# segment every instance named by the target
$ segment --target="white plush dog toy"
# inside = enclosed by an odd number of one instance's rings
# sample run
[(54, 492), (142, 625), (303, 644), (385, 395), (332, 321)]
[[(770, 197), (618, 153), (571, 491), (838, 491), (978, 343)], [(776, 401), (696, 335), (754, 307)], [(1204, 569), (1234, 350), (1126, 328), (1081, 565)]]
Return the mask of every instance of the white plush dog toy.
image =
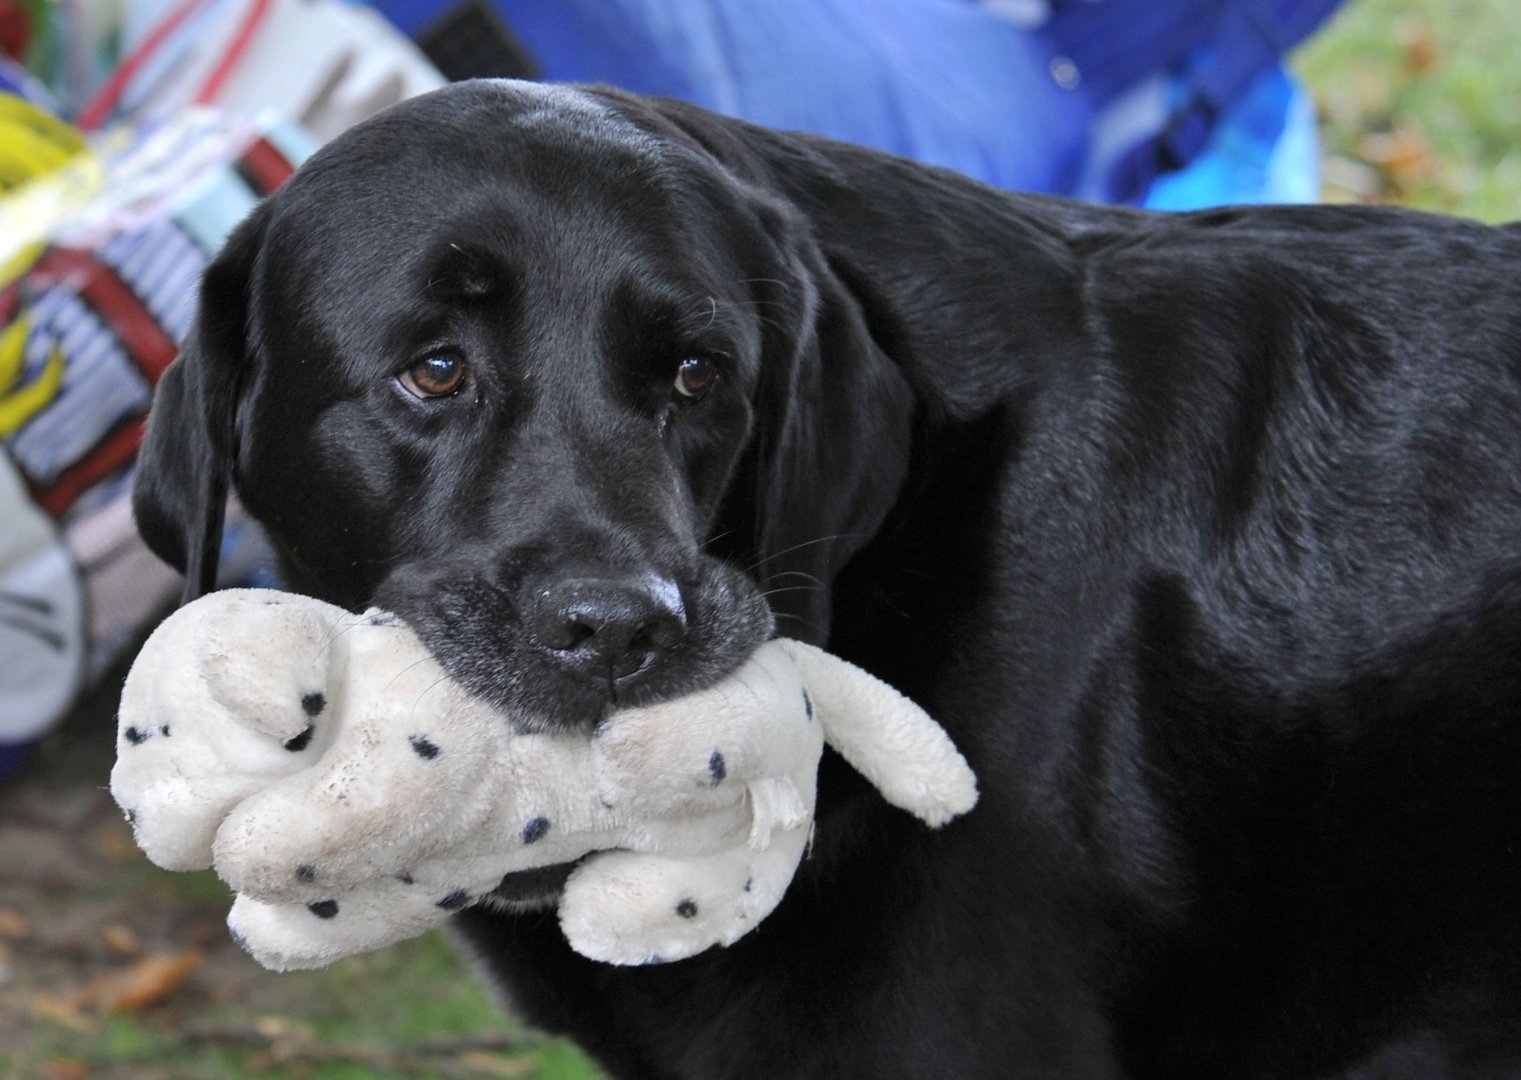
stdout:
[(375, 610), (360, 617), (303, 596), (262, 590), (214, 592), (179, 610), (151, 635), (125, 682), (111, 789), (149, 859), (170, 870), (214, 868), (237, 894), (228, 921), (234, 937), (264, 965), (279, 970), (314, 967), (414, 936), (483, 899), (510, 873), (580, 861), (564, 885), (558, 913), (569, 944), (587, 957), (620, 965), (672, 961), (736, 940), (772, 911), (790, 882), (811, 836), (817, 766), (826, 740), (893, 803), (938, 827), (976, 803), (975, 777), (941, 728), (899, 693), (841, 659), (794, 641), (770, 641), (719, 684), (675, 701), (615, 713), (592, 734), (531, 733), (452, 683), (416, 636), (395, 617)]

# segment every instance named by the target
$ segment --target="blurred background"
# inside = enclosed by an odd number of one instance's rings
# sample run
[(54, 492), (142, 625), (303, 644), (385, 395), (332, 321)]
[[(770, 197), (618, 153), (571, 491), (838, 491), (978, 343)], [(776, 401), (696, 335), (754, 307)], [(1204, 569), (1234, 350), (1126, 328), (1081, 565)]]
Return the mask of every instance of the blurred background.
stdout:
[[(1521, 13), (1505, 0), (1074, 0), (409, 0), (0, 0), (0, 1077), (52, 1079), (257, 1077), (592, 1077), (598, 1074), (572, 1047), (518, 1027), (482, 991), (439, 933), (311, 974), (269, 975), (226, 939), (228, 893), (213, 874), (165, 874), (143, 860), (108, 793), (116, 698), (132, 650), (178, 592), (178, 581), (134, 540), (126, 494), (150, 391), (191, 322), (196, 277), (232, 225), (322, 142), (385, 105), (454, 79), (485, 74), (603, 82), (680, 97), (766, 124), (820, 132), (946, 165), (1002, 186), (1173, 210), (1236, 202), (1313, 201), (1391, 203), (1499, 222), (1521, 217)], [(275, 585), (257, 530), (234, 520), (224, 553), (224, 581)]]

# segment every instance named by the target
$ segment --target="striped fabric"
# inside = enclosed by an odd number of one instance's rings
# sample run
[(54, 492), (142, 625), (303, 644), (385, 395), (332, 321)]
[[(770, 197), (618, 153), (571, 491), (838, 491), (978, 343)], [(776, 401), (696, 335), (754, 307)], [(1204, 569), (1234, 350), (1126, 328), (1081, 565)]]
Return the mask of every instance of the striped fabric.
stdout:
[[(0, 289), (0, 329), (25, 319), (26, 338), (21, 369), (8, 383), (0, 376), (0, 442), (25, 478), (35, 500), (53, 517), (61, 519), (90, 488), (128, 468), (135, 453), (154, 386), (191, 328), (197, 281), (214, 248), (249, 207), (291, 173), (301, 140), (284, 135), (243, 139), (233, 157), (212, 176), (197, 176), (179, 205), (168, 199), (168, 213), (145, 222), (135, 221), (86, 250), (62, 245), (46, 250), (20, 278)], [(20, 421), (4, 409), (7, 397), (37, 386), (61, 360), (64, 368), (61, 382), (42, 408), (26, 411)]]
[[(102, 670), (179, 588), (177, 576), (153, 557), (135, 534), (130, 509), (131, 470), (155, 386), (192, 327), (199, 274), (229, 231), (255, 203), (287, 177), (312, 142), (293, 129), (260, 133), (198, 113), (177, 129), (145, 132), (140, 159), (106, 157), (107, 181), (76, 221), (67, 221), (16, 277), (0, 281), (0, 635), (0, 774), (16, 763), (15, 748), (55, 723), (84, 683)], [(225, 565), (246, 578), (264, 554), (262, 537), (232, 514)]]

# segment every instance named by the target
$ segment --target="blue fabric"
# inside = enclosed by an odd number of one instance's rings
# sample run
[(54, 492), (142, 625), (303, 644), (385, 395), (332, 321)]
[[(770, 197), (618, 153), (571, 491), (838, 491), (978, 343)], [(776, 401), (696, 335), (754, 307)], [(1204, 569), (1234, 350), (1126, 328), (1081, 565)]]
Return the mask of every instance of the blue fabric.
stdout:
[[(1037, 28), (1022, 28), (971, 0), (492, 0), (497, 11), (552, 81), (606, 82), (636, 91), (675, 97), (763, 124), (832, 136), (952, 168), (1000, 186), (1133, 203), (1143, 201), (1158, 175), (1187, 165), (1210, 142), (1239, 98), (1338, 4), (1339, 0), (1051, 0), (1049, 18)], [(1146, 129), (1127, 128), (1128, 146), (1096, 152), (1092, 138), (1110, 110), (1133, 106), (1137, 87), (1159, 77), (1173, 83), (1169, 112), (1157, 114)], [(405, 31), (415, 33), (450, 6), (449, 0), (374, 0)], [(1247, 157), (1261, 157), (1269, 150), (1256, 146)]]
[(1005, 187), (1056, 191), (1070, 188), (1082, 164), (1092, 109), (1088, 96), (1061, 88), (1051, 79), (1052, 44), (962, 0), (770, 0), (498, 0), (497, 7), (553, 80), (610, 82), (628, 89), (679, 98), (769, 126), (810, 131), (943, 165)]
[(1275, 68), (1258, 77), (1216, 127), (1200, 154), (1183, 169), (1158, 176), (1148, 190), (1143, 204), (1152, 209), (1183, 210), (1221, 204), (1317, 202), (1319, 185), (1318, 142), (1313, 104), (1303, 90), (1281, 69)]

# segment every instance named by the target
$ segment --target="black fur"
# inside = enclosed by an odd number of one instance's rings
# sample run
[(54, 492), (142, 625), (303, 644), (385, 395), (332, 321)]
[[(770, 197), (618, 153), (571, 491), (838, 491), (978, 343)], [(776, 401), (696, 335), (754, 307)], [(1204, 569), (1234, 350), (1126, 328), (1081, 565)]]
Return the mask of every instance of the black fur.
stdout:
[[(531, 1019), (577, 1038), (621, 1077), (1501, 1077), (1521, 1069), (1521, 233), (1396, 210), (1322, 207), (1231, 209), (1168, 217), (1004, 193), (899, 159), (615, 93), (474, 82), (404, 104), (326, 147), (246, 222), (208, 273), (196, 339), (168, 375), (142, 459), (138, 518), (151, 545), (205, 588), (227, 485), (271, 531), (298, 588), (356, 607), (378, 597), (416, 625), (450, 670), (481, 694), (527, 704), (540, 724), (594, 724), (613, 703), (663, 698), (715, 679), (771, 629), (824, 644), (911, 694), (946, 726), (979, 773), (984, 799), (970, 816), (936, 833), (889, 807), (833, 756), (824, 761), (816, 845), (776, 914), (733, 947), (667, 966), (619, 970), (571, 954), (550, 912), (462, 911), (457, 926)], [(538, 591), (579, 579), (675, 582), (683, 635), (631, 675), (587, 673), (524, 630)], [(470, 381), (452, 397), (419, 401), (394, 376), (440, 348), (470, 364)], [(678, 364), (695, 355), (719, 364), (718, 383), (700, 400), (672, 393)]]

